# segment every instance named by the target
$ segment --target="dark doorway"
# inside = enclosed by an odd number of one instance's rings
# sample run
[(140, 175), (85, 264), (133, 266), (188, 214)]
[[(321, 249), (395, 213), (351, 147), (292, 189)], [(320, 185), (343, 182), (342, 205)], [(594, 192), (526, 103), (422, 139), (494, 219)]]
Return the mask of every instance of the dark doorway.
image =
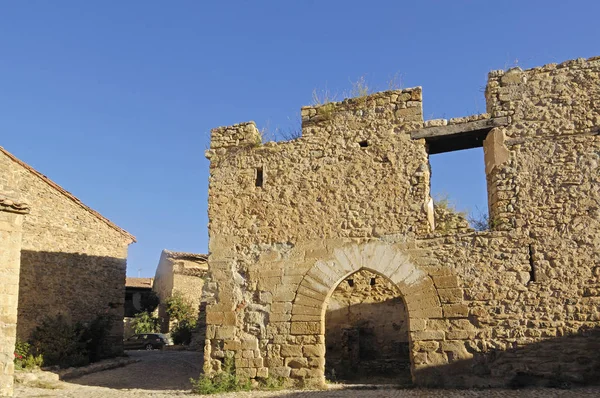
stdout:
[(376, 273), (363, 269), (349, 276), (336, 287), (329, 300), (325, 318), (326, 332), (325, 336), (326, 350), (326, 377), (332, 381), (360, 383), (410, 384), (410, 357), (408, 331), (408, 314), (403, 300), (397, 287), (388, 279)]

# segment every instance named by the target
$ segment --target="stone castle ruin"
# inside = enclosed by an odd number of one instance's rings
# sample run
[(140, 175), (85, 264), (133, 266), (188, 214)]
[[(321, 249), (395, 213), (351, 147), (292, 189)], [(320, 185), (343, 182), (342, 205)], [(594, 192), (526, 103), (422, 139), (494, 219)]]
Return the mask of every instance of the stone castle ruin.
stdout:
[[(205, 371), (218, 371), (227, 357), (233, 358), (237, 375), (248, 378), (283, 377), (305, 385), (322, 383), (325, 376), (347, 378), (376, 373), (410, 379), (418, 386), (502, 386), (521, 379), (540, 384), (550, 380), (573, 383), (595, 382), (600, 375), (600, 148), (600, 56), (524, 70), (491, 71), (486, 88), (487, 113), (458, 119), (423, 121), (421, 88), (390, 91), (302, 109), (302, 136), (292, 141), (263, 144), (254, 122), (212, 129), (211, 146), (206, 155), (210, 160), (209, 213), (209, 277), (203, 288), (208, 298), (206, 317)], [(440, 227), (430, 194), (429, 154), (483, 147), (491, 229), (477, 233), (457, 221)]]

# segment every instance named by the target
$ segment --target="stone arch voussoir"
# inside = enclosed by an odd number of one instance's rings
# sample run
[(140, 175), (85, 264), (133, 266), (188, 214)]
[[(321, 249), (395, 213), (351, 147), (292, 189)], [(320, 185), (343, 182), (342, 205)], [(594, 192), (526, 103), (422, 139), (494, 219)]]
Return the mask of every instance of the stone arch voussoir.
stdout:
[[(303, 278), (297, 290), (292, 307), (291, 331), (292, 335), (318, 335), (323, 336), (325, 332), (324, 318), (328, 300), (335, 289), (346, 278), (362, 269), (369, 270), (389, 279), (397, 286), (407, 308), (409, 319), (409, 334), (411, 339), (414, 331), (420, 330), (426, 319), (442, 318), (442, 308), (437, 291), (430, 276), (413, 263), (408, 255), (390, 244), (382, 242), (369, 242), (345, 246), (334, 250), (332, 258), (317, 260)], [(321, 345), (324, 338), (320, 337)], [(319, 369), (324, 372), (324, 366)]]

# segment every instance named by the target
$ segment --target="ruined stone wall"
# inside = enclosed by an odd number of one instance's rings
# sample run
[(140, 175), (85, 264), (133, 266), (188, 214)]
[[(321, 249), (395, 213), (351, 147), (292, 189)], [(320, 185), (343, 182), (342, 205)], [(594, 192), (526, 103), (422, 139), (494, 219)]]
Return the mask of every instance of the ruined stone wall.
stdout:
[(27, 339), (34, 328), (45, 317), (62, 313), (73, 321), (89, 321), (99, 313), (113, 315), (115, 320), (111, 334), (116, 352), (122, 344), (125, 273), (128, 244), (133, 242), (133, 237), (84, 206), (76, 199), (43, 176), (28, 167), (3, 150), (0, 154), (0, 189), (12, 188), (11, 194), (30, 204), (32, 209), (23, 226), (19, 304), (18, 337), (23, 340)]
[(487, 92), (490, 117), (507, 117), (507, 126), (493, 128), (484, 143), (492, 232), (472, 232), (462, 224), (448, 229), (433, 229), (426, 139), (411, 140), (409, 132), (422, 128), (419, 89), (383, 93), (302, 110), (303, 136), (291, 142), (259, 144), (258, 132), (252, 123), (213, 130), (213, 144), (207, 154), (211, 162), (209, 197), (209, 237), (211, 282), (204, 291), (213, 297), (207, 311), (206, 371), (218, 370), (224, 357), (234, 356), (238, 375), (245, 377), (284, 376), (305, 384), (322, 382), (326, 355), (325, 310), (335, 288), (350, 275), (365, 269), (385, 277), (395, 284), (408, 310), (411, 369), (414, 382), (420, 385), (453, 386), (502, 386), (516, 379), (591, 382), (597, 379), (600, 315), (598, 304), (600, 252), (599, 136), (600, 60), (588, 59), (524, 71), (491, 72)]
[[(317, 292), (316, 300), (310, 288), (295, 296), (304, 276), (319, 260), (325, 260), (335, 248), (343, 247), (347, 242), (392, 234), (415, 237), (429, 232), (429, 170), (424, 143), (411, 140), (408, 132), (422, 125), (421, 90), (417, 89), (386, 92), (333, 104), (303, 109), (303, 137), (294, 141), (257, 145), (258, 132), (252, 123), (213, 130), (213, 141), (207, 155), (211, 160), (209, 213), (210, 253), (209, 262), (213, 280), (217, 282), (214, 293), (217, 301), (207, 310), (207, 369), (218, 368), (224, 355), (236, 355), (237, 373), (244, 376), (259, 377), (269, 374), (319, 382), (324, 372), (324, 352), (321, 316), (322, 300), (315, 314), (313, 304), (327, 295)], [(236, 135), (235, 146), (225, 147), (223, 135)], [(310, 308), (292, 312), (293, 300)]]
[(171, 328), (171, 320), (166, 311), (166, 301), (176, 292), (181, 293), (186, 300), (191, 303), (195, 311), (199, 312), (202, 299), (202, 295), (204, 280), (208, 267), (206, 260), (206, 256), (198, 254), (174, 252), (163, 250), (155, 275), (153, 290), (161, 300), (158, 309), (158, 315), (161, 320), (161, 332), (168, 333)]
[(0, 396), (12, 396), (13, 389), (14, 355), (16, 339), (18, 297), (19, 291), (20, 254), (21, 245), (23, 216), (29, 212), (29, 206), (7, 199), (4, 195), (0, 195)]

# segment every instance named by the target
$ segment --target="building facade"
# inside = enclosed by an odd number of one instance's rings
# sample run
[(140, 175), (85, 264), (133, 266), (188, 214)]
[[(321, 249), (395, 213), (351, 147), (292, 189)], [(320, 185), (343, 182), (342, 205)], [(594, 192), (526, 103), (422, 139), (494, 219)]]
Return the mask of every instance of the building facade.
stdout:
[(112, 346), (116, 353), (122, 351), (124, 299), (126, 264), (128, 246), (135, 241), (134, 237), (85, 205), (71, 194), (43, 175), (0, 147), (0, 191), (30, 205), (32, 210), (24, 220), (22, 227), (22, 244), (20, 254), (20, 266), (17, 337), (26, 342), (35, 327), (45, 318), (61, 314), (72, 322), (89, 322), (99, 315), (111, 315), (115, 320), (111, 334)]
[[(499, 386), (520, 382), (536, 384), (557, 380), (572, 383), (594, 383), (599, 377), (600, 275), (600, 56), (524, 70), (491, 71), (486, 89), (487, 113), (458, 119), (423, 121), (421, 88), (390, 91), (302, 109), (302, 136), (292, 141), (263, 144), (254, 122), (213, 129), (207, 156), (210, 160), (209, 211), (209, 266), (211, 283), (205, 286), (206, 297), (212, 297), (207, 308), (205, 371), (219, 371), (226, 357), (234, 357), (237, 375), (250, 378), (285, 377), (306, 385), (323, 383), (327, 369), (344, 362), (357, 370), (385, 369), (387, 363), (406, 364), (415, 385), (444, 387)], [(478, 147), (484, 152), (489, 208), (489, 229), (479, 233), (462, 223), (439, 219), (430, 193), (430, 155)], [(392, 350), (394, 357), (385, 357), (382, 352)]]

